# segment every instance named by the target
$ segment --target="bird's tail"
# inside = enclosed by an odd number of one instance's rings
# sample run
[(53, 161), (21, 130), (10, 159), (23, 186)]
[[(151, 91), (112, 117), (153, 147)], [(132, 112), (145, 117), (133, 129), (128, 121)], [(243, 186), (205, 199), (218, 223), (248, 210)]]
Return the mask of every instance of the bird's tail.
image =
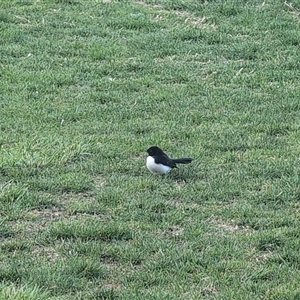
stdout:
[(191, 163), (193, 159), (191, 158), (180, 158), (176, 159), (172, 159), (175, 163), (186, 164), (187, 164)]

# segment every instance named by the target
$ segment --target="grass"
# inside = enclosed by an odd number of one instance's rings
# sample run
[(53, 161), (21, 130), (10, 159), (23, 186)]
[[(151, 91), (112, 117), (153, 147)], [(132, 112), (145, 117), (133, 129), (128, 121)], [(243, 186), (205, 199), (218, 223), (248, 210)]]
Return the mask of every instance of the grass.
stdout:
[[(0, 1), (0, 79), (0, 202), (0, 299), (257, 299), (300, 299), (300, 238), (299, 120), (300, 114), (299, 53), (300, 8), (299, 4), (280, 1), (167, 1), (86, 1), (66, 0), (32, 1)], [(173, 157), (192, 156), (194, 163), (173, 171), (164, 178), (150, 174), (145, 166), (145, 150), (152, 145), (158, 145)]]

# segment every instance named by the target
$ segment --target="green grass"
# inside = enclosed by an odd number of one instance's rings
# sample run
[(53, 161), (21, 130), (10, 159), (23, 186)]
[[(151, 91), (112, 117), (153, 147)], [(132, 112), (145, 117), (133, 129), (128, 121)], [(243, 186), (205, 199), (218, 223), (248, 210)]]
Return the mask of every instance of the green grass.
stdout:
[[(75, 0), (11, 1), (0, 0), (0, 202), (0, 299), (229, 299), (300, 299), (300, 205), (299, 126), (300, 110), (300, 5), (279, 0), (269, 1), (179, 1), (79, 1)], [(193, 163), (174, 170), (163, 178), (150, 174), (145, 166), (145, 150), (152, 145), (158, 145), (173, 157), (188, 156), (195, 158)]]

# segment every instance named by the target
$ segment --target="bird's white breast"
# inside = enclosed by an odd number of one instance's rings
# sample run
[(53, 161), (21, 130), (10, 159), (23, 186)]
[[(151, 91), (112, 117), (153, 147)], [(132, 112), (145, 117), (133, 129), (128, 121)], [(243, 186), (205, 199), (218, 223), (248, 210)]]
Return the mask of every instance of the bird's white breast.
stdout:
[(158, 174), (165, 174), (169, 172), (171, 168), (162, 164), (156, 164), (153, 157), (152, 156), (148, 156), (146, 160), (146, 165), (148, 169), (151, 173)]

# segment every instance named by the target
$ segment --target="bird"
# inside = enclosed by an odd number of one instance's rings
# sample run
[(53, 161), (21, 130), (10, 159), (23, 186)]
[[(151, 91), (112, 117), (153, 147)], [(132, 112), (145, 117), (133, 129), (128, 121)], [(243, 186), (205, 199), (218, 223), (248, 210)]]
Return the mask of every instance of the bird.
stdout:
[(149, 154), (148, 155), (146, 161), (146, 165), (149, 171), (154, 174), (159, 174), (163, 175), (166, 174), (172, 169), (177, 167), (176, 163), (182, 164), (186, 164), (191, 163), (193, 159), (191, 158), (182, 158), (174, 159), (170, 158), (167, 154), (163, 152), (163, 150), (156, 146), (152, 146), (145, 151)]

